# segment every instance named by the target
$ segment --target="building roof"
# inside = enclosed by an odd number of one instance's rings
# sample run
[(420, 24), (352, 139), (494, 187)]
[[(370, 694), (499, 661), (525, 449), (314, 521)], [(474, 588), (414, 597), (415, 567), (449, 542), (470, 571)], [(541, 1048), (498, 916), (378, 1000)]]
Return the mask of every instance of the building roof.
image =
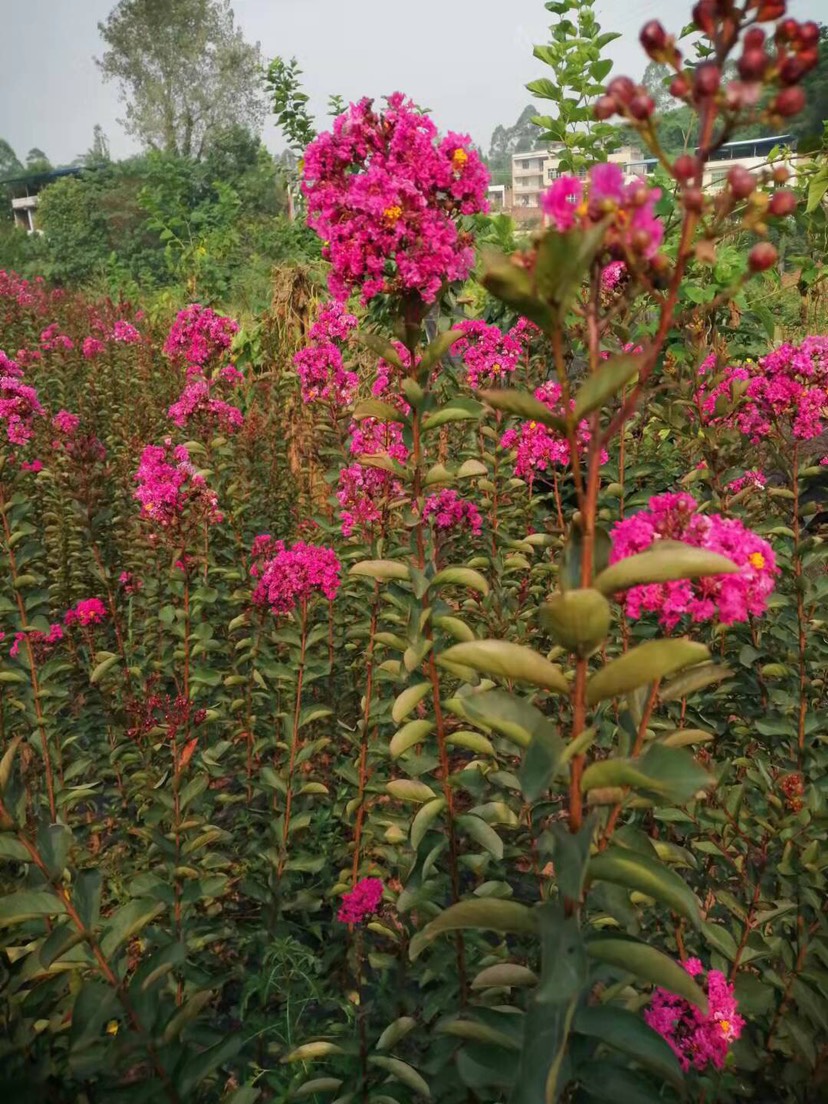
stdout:
[(87, 170), (87, 166), (67, 166), (43, 172), (28, 173), (20, 176), (0, 179), (0, 184), (6, 185), (23, 184), (37, 186), (46, 184), (67, 176), (78, 175)]

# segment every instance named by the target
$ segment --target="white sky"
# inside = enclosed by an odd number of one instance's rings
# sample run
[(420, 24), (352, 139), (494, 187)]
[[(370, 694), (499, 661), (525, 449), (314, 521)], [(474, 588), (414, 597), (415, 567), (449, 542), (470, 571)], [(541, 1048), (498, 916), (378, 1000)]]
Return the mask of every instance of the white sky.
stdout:
[[(313, 110), (323, 118), (329, 94), (338, 93), (351, 100), (367, 95), (378, 97), (400, 90), (431, 110), (439, 127), (469, 133), (486, 150), (493, 128), (500, 123), (510, 125), (531, 98), (523, 85), (549, 71), (532, 57), (532, 45), (548, 41), (548, 27), (554, 18), (541, 0), (251, 0), (234, 0), (233, 7), (247, 40), (260, 42), (264, 56), (298, 57)], [(103, 125), (115, 157), (126, 156), (137, 148), (116, 121), (122, 115), (115, 86), (104, 84), (92, 58), (102, 50), (96, 24), (105, 19), (116, 0), (0, 0), (0, 133), (23, 159), (31, 146), (41, 147), (55, 164), (67, 162), (90, 147), (95, 123)], [(688, 21), (692, 0), (599, 0), (596, 9), (603, 29), (623, 34), (608, 50), (616, 63), (614, 72), (640, 77), (646, 61), (636, 37), (644, 21), (657, 15), (675, 33)], [(828, 0), (790, 0), (789, 13), (796, 18), (828, 19)], [(285, 144), (271, 126), (264, 132), (268, 145), (276, 151)]]

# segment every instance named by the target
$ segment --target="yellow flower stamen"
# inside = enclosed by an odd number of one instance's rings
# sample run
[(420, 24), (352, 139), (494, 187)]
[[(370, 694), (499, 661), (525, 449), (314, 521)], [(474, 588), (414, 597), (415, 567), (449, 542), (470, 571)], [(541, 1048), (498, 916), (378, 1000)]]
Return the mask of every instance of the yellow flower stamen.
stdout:
[(452, 162), (455, 170), (462, 171), (469, 159), (469, 155), (463, 148), (457, 148), (452, 155)]
[(537, 422), (533, 421), (532, 420), (529, 424), (529, 429), (533, 429), (537, 428)]
[(114, 1037), (118, 1034), (119, 1030), (119, 1024), (117, 1020), (110, 1020), (106, 1025), (105, 1030), (107, 1034)]
[(748, 558), (751, 565), (756, 569), (761, 570), (765, 567), (766, 563), (764, 555), (760, 552), (751, 553)]
[(729, 1035), (731, 1028), (731, 1023), (727, 1020), (719, 1020), (719, 1025), (724, 1035)]
[(393, 224), (397, 222), (402, 215), (402, 208), (396, 204), (385, 209), (384, 216), (386, 220)]

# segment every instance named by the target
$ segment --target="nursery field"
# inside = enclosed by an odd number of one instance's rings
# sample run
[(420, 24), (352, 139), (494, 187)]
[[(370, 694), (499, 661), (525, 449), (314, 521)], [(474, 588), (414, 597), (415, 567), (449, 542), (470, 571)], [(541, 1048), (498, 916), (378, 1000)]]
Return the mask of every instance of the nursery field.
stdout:
[[(560, 174), (544, 197), (545, 229), (521, 241), (486, 211), (487, 171), (468, 137), (439, 127), (402, 95), (352, 104), (304, 150), (300, 212), (322, 241), (322, 274), (291, 265), (274, 272), (271, 310), (237, 317), (222, 303), (134, 303), (0, 271), (0, 1096), (48, 1104), (322, 1102), (333, 1104), (502, 1104), (817, 1103), (828, 1098), (828, 781), (828, 320), (821, 297), (819, 155), (793, 180), (782, 157), (753, 173), (734, 168), (717, 192), (701, 190), (705, 157), (757, 118), (788, 119), (801, 109), (799, 80), (815, 63), (814, 25), (785, 18), (785, 3), (699, 3), (694, 13), (702, 47), (692, 68), (658, 23), (642, 30), (644, 52), (675, 70), (671, 93), (699, 116), (700, 149), (674, 157), (660, 149), (647, 90), (620, 76), (602, 90), (593, 114), (631, 126), (662, 161), (655, 179), (630, 179), (608, 162)], [(778, 254), (793, 239), (807, 246), (780, 274)], [(724, 85), (721, 69), (732, 55), (740, 76)]]

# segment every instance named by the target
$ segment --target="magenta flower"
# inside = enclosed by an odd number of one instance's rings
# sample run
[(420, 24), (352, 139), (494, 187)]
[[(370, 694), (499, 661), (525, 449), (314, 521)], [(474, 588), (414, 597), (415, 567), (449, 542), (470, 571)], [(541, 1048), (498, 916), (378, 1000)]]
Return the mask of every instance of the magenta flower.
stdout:
[(474, 391), (482, 387), (503, 386), (509, 374), (514, 372), (525, 350), (522, 338), (532, 323), (519, 324), (505, 334), (498, 326), (488, 324), (481, 320), (470, 320), (459, 323), (458, 328), (465, 333), (452, 347), (453, 354), (462, 358), (466, 371), (466, 380)]
[(88, 336), (83, 340), (82, 347), (82, 354), (84, 358), (88, 360), (93, 359), (105, 351), (106, 346), (102, 341), (92, 336)]
[[(567, 468), (570, 462), (570, 450), (569, 441), (554, 430), (538, 422), (533, 421), (523, 423), (518, 427), (506, 431), (499, 442), (501, 448), (515, 451), (515, 475), (532, 485), (539, 472), (549, 472), (556, 468)], [(556, 381), (549, 381), (536, 389), (535, 396), (558, 415), (562, 414), (561, 387)], [(577, 438), (581, 451), (586, 452), (591, 436), (588, 424), (585, 420), (579, 424)], [(606, 463), (609, 455), (602, 449), (600, 463)]]
[(627, 617), (638, 619), (647, 613), (657, 613), (660, 624), (672, 630), (685, 615), (696, 623), (716, 619), (724, 625), (747, 620), (748, 616), (763, 614), (779, 572), (771, 546), (736, 519), (699, 513), (696, 501), (688, 493), (658, 495), (650, 499), (648, 510), (638, 512), (617, 523), (613, 528), (611, 563), (644, 551), (660, 540), (680, 541), (727, 557), (740, 568), (739, 573), (637, 586), (627, 591), (623, 600)]
[(244, 416), (238, 408), (220, 399), (213, 398), (212, 393), (220, 383), (201, 377), (187, 384), (176, 402), (169, 407), (168, 416), (177, 427), (183, 428), (191, 423), (210, 429), (217, 429), (226, 433), (234, 433), (244, 425)]
[(385, 470), (355, 463), (340, 471), (337, 497), (340, 507), (341, 530), (344, 537), (350, 537), (356, 533), (363, 539), (370, 539), (376, 526), (383, 524), (387, 521), (387, 511), (392, 500), (401, 496), (403, 492), (403, 484)]
[(703, 979), (704, 968), (698, 959), (690, 959), (683, 964), (685, 970), (699, 981), (708, 998), (708, 1010), (707, 1015), (683, 998), (664, 989), (656, 988), (649, 1006), (644, 1013), (645, 1021), (666, 1040), (674, 1052), (685, 1072), (692, 1068), (702, 1072), (711, 1064), (717, 1071), (724, 1068), (730, 1044), (740, 1037), (745, 1021), (738, 1011), (733, 986), (719, 970), (709, 970)]
[(197, 373), (213, 366), (226, 355), (239, 328), (235, 320), (218, 314), (211, 309), (195, 303), (181, 310), (176, 317), (163, 347), (164, 354), (176, 365), (194, 367)]
[(112, 331), (112, 339), (117, 342), (125, 344), (134, 344), (140, 342), (141, 338), (140, 334), (134, 325), (124, 320), (117, 320), (114, 324)]
[(455, 490), (447, 488), (436, 494), (427, 497), (424, 504), (423, 515), (424, 520), (433, 519), (432, 524), (439, 530), (466, 529), (476, 536), (482, 533), (482, 518), (478, 507), (470, 501), (463, 499)]
[(73, 436), (76, 432), (80, 424), (80, 416), (61, 409), (52, 419), (52, 426), (57, 430), (67, 436)]
[(357, 882), (353, 889), (343, 894), (342, 901), (336, 918), (341, 922), (349, 924), (355, 924), (360, 922), (377, 911), (381, 902), (383, 891), (383, 884), (380, 878), (364, 878)]
[(256, 581), (252, 602), (278, 615), (290, 612), (299, 604), (305, 604), (316, 592), (331, 602), (336, 597), (340, 584), (341, 565), (333, 550), (299, 541), (288, 547), (280, 540), (275, 540), (268, 535), (260, 535), (254, 542), (252, 552), (254, 563), (250, 574)]
[(47, 634), (38, 630), (27, 632), (16, 632), (9, 652), (10, 658), (16, 658), (19, 654), (21, 645), (28, 639), (38, 659), (42, 659), (62, 640), (64, 635), (62, 627), (59, 623), (53, 623)]
[(60, 350), (69, 351), (74, 348), (74, 342), (66, 335), (59, 332), (59, 323), (53, 323), (42, 331), (40, 337), (40, 347), (42, 351), (47, 352)]
[(451, 133), (441, 140), (431, 119), (398, 92), (388, 98), (386, 110), (377, 114), (369, 98), (352, 105), (334, 121), (333, 130), (319, 135), (305, 150), (303, 188), (308, 207), (308, 222), (324, 242), (323, 254), (333, 267), (328, 282), (334, 298), (345, 300), (352, 289), (359, 289), (365, 303), (379, 294), (416, 294), (425, 302), (433, 302), (446, 282), (466, 279), (474, 261), (470, 237), (458, 225), (459, 216), (484, 211), (488, 173), (468, 137)]
[(64, 617), (64, 623), (68, 626), (75, 624), (86, 626), (100, 623), (107, 617), (107, 610), (103, 602), (97, 598), (90, 598), (78, 602), (76, 606), (67, 611)]
[(294, 356), (294, 363), (301, 382), (302, 397), (305, 402), (328, 401), (340, 406), (347, 406), (352, 402), (358, 385), (358, 376), (353, 372), (345, 369), (340, 343), (346, 342), (357, 325), (357, 317), (346, 312), (342, 304), (334, 300), (324, 308), (309, 332), (307, 345)]
[(15, 376), (0, 376), (0, 421), (4, 421), (8, 440), (15, 445), (23, 445), (31, 438), (33, 431), (33, 422), (35, 417), (45, 414), (35, 389), (23, 383)]
[(557, 178), (543, 196), (541, 202), (542, 208), (557, 230), (565, 232), (573, 228), (576, 221), (576, 210), (581, 202), (583, 194), (583, 185), (578, 178), (571, 176), (562, 176)]
[(168, 437), (162, 446), (147, 445), (144, 449), (135, 479), (138, 485), (134, 495), (141, 505), (143, 516), (162, 529), (168, 529), (183, 522), (185, 513), (201, 518), (209, 524), (220, 523), (224, 516), (218, 511), (216, 493), (211, 491), (192, 463), (187, 449), (183, 445), (175, 446)]
[(764, 490), (767, 484), (766, 476), (760, 471), (754, 470), (750, 470), (728, 484), (727, 490), (734, 494), (738, 493), (746, 488), (750, 488), (758, 490)]
[(603, 268), (601, 275), (601, 286), (603, 291), (611, 292), (616, 289), (623, 279), (627, 271), (627, 267), (623, 261), (618, 260), (611, 262)]

